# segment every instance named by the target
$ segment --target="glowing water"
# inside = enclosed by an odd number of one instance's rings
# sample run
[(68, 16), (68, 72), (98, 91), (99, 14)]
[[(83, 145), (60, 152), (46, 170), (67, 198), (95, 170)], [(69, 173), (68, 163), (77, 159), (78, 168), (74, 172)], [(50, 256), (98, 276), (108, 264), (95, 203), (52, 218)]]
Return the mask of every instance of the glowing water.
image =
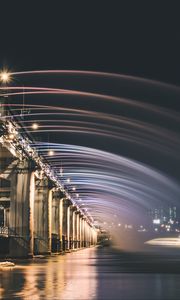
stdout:
[[(147, 218), (147, 209), (156, 207), (172, 205), (179, 206), (179, 197), (180, 191), (178, 178), (180, 157), (180, 116), (178, 110), (178, 104), (180, 93), (180, 89), (169, 85), (137, 78), (115, 74), (75, 71), (37, 71), (15, 73), (11, 74), (22, 81), (24, 86), (17, 86), (16, 82), (10, 87), (1, 89), (6, 89), (6, 95), (11, 96), (8, 101), (13, 112), (18, 118), (21, 113), (21, 120), (23, 125), (34, 138), (34, 146), (44, 155), (54, 168), (65, 187), (69, 190), (76, 201), (93, 219), (104, 227), (117, 233), (122, 224), (138, 224), (145, 223)], [(35, 131), (32, 127), (33, 122), (39, 123), (39, 127)], [(55, 151), (52, 156), (47, 155), (49, 150)], [(59, 169), (63, 168), (63, 176)], [(22, 94), (23, 98), (23, 113), (22, 109)], [(71, 182), (66, 182), (69, 177)], [(75, 186), (77, 191), (72, 191)]]

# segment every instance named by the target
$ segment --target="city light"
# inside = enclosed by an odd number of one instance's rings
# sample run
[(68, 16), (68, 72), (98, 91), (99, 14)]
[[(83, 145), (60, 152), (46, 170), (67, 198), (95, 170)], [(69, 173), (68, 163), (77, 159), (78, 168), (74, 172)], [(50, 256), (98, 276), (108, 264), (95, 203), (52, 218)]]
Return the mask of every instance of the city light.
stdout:
[(153, 222), (153, 224), (160, 224), (160, 219), (154, 219)]
[(70, 183), (70, 178), (67, 178), (67, 183)]

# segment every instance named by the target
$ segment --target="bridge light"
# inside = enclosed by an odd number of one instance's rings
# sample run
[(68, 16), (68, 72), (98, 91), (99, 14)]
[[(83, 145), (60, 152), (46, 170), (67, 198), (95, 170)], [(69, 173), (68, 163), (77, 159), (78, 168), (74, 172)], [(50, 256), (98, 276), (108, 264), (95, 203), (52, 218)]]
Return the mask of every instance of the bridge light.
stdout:
[(33, 130), (37, 130), (39, 127), (40, 126), (36, 123), (33, 123), (31, 127), (32, 127)]
[(54, 151), (53, 150), (49, 150), (48, 153), (49, 156), (53, 156), (54, 155)]
[(8, 135), (8, 138), (11, 140), (13, 140), (15, 136), (13, 133), (12, 133)]
[(10, 74), (6, 71), (2, 71), (0, 74), (0, 80), (4, 83), (8, 83), (10, 80)]

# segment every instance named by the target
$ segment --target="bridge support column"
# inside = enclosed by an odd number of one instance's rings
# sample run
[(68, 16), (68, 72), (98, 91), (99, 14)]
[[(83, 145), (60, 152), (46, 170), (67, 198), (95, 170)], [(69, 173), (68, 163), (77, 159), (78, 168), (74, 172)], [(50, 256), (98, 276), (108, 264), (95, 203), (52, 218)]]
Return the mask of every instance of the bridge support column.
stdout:
[(89, 225), (86, 220), (85, 225), (85, 243), (86, 247), (89, 247)]
[(30, 171), (31, 167), (28, 161), (25, 160), (20, 162), (18, 166), (16, 171), (11, 176), (11, 191), (10, 214), (10, 250), (9, 252), (11, 257), (29, 257), (33, 256), (34, 249), (33, 230), (33, 219), (34, 205), (35, 183), (34, 172)]
[(68, 199), (64, 199), (63, 202), (63, 251), (69, 251), (70, 247), (70, 204), (71, 204), (69, 200)]
[(56, 253), (60, 251), (60, 242), (59, 235), (60, 219), (59, 215), (60, 213), (59, 204), (59, 200), (58, 195), (56, 191), (53, 191), (52, 202), (52, 252)]
[(97, 242), (97, 233), (93, 227), (91, 233), (92, 233), (91, 237), (91, 241), (92, 245), (94, 245), (95, 246)]
[(52, 205), (52, 189), (50, 189), (47, 178), (43, 178), (45, 179), (38, 180), (38, 183), (35, 196), (34, 217), (34, 221), (35, 243), (35, 254), (50, 254), (51, 252), (51, 223), (52, 211), (51, 213)]
[(89, 225), (85, 219), (85, 247), (89, 247), (89, 241), (88, 243), (89, 235), (88, 229), (89, 231)]
[(73, 207), (71, 204), (69, 207), (69, 249), (73, 249)]
[(85, 247), (84, 246), (84, 221), (83, 217), (81, 217), (80, 222), (81, 228), (80, 226), (81, 234), (81, 248)]
[(87, 224), (88, 226), (86, 219), (84, 219), (84, 247), (87, 247), (87, 240), (88, 236), (87, 231)]
[(76, 212), (74, 207), (72, 215), (72, 244), (73, 242), (72, 247), (72, 249), (76, 249), (77, 247), (77, 238), (76, 229), (77, 231), (76, 222), (76, 215), (77, 217)]
[(83, 219), (83, 247), (85, 247), (85, 224), (86, 222), (84, 218)]
[(70, 250), (70, 220), (71, 222), (70, 217), (70, 206), (68, 206), (67, 209), (67, 250)]
[(80, 240), (79, 225), (80, 221), (79, 216), (79, 212), (76, 212), (76, 225), (75, 223), (76, 227), (76, 237), (77, 245), (77, 249), (80, 248)]
[(63, 200), (64, 202), (63, 198), (60, 198), (59, 201), (59, 243), (60, 243), (59, 247), (59, 251), (62, 252), (63, 250)]
[(82, 217), (83, 216), (79, 215), (79, 243), (81, 249), (82, 247)]
[(77, 216), (76, 209), (74, 209), (73, 214), (73, 249), (77, 249), (77, 224), (76, 226), (77, 220)]
[(89, 247), (91, 246), (91, 226), (89, 224), (88, 229), (88, 233), (89, 233), (88, 237)]

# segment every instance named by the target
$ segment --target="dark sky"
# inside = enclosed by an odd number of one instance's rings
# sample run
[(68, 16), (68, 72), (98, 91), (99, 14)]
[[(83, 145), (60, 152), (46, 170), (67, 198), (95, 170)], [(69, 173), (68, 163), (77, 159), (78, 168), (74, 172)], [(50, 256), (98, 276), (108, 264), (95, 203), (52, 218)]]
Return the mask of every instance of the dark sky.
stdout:
[(15, 71), (33, 69), (79, 69), (107, 71), (128, 74), (137, 75), (142, 77), (151, 78), (173, 83), (179, 85), (180, 79), (180, 31), (178, 9), (175, 1), (164, 4), (164, 1), (143, 1), (25, 1), (7, 1), (1, 2), (1, 12), (0, 25), (1, 31), (0, 54), (0, 66), (6, 65)]
[[(137, 76), (180, 85), (180, 23), (178, 1), (169, 1), (167, 5), (162, 1), (71, 1), (43, 1), (39, 0), (33, 1), (6, 1), (1, 2), (0, 28), (1, 32), (0, 39), (0, 66), (6, 66), (13, 71), (59, 69), (104, 71)], [(57, 140), (61, 143), (76, 144), (104, 150), (124, 156), (147, 164), (169, 174), (179, 180), (179, 169), (176, 158), (167, 160), (167, 156), (150, 149), (130, 144), (123, 141), (118, 142), (102, 137), (90, 136), (86, 137), (86, 133), (80, 137), (71, 132), (63, 135), (57, 132)], [(164, 89), (161, 98), (154, 89), (147, 95), (147, 90), (142, 87), (140, 82), (138, 87), (135, 81), (133, 88), (118, 85), (121, 97), (124, 91), (131, 99), (131, 94), (141, 96), (142, 100), (149, 102), (153, 99), (157, 105), (176, 110), (179, 106), (179, 91), (173, 102)], [(171, 123), (166, 123), (161, 119), (155, 120), (147, 113), (145, 117), (142, 111), (143, 121), (162, 126), (175, 132), (177, 128), (172, 128)], [(122, 107), (119, 106), (120, 111), (119, 115), (133, 117), (129, 109), (123, 112)], [(57, 141), (54, 133), (49, 135), (45, 133), (47, 142)], [(108, 112), (118, 113), (117, 106), (111, 105), (110, 109), (103, 107)], [(64, 99), (65, 105), (74, 105), (74, 101)], [(84, 109), (84, 104), (75, 101), (76, 107)], [(137, 113), (134, 118), (140, 120), (140, 112), (134, 109), (133, 113)], [(163, 141), (170, 141), (173, 135), (169, 134)], [(108, 83), (103, 90), (108, 95)], [(52, 103), (45, 100), (44, 94), (42, 104)], [(93, 83), (93, 92), (97, 84)], [(82, 90), (88, 90), (84, 84)], [(95, 109), (99, 110), (96, 102)], [(88, 109), (88, 100), (85, 108)], [(115, 92), (113, 88), (111, 94)], [(149, 141), (146, 137), (145, 142)]]
[[(47, 69), (91, 70), (98, 71), (113, 72), (149, 78), (179, 85), (180, 81), (180, 26), (178, 6), (174, 0), (172, 4), (167, 5), (162, 1), (142, 1), (25, 1), (6, 1), (1, 6), (0, 26), (1, 30), (0, 55), (0, 65), (9, 67), (13, 71)], [(156, 92), (149, 93), (145, 90), (145, 96), (141, 86), (138, 94), (136, 84), (130, 90), (126, 85), (118, 87), (122, 96), (125, 89), (125, 95), (134, 98), (136, 94), (147, 101), (154, 99), (155, 103), (175, 110), (179, 109), (179, 93), (175, 101), (169, 101), (169, 96), (164, 94), (158, 97)], [(132, 148), (132, 153), (128, 154), (131, 149), (122, 144), (120, 148), (122, 154), (149, 162), (149, 154), (144, 151), (136, 151)], [(110, 144), (113, 151), (118, 147), (113, 144), (104, 142), (103, 147)], [(153, 157), (152, 162), (164, 166), (161, 162)], [(97, 146), (97, 139), (91, 144)], [(88, 90), (84, 84), (82, 90)], [(105, 92), (109, 94), (107, 85)], [(171, 169), (175, 169), (171, 161)], [(97, 86), (93, 83), (93, 90)], [(70, 142), (74, 142), (73, 137)], [(151, 122), (155, 122), (154, 118)], [(171, 126), (165, 123), (164, 125)]]

